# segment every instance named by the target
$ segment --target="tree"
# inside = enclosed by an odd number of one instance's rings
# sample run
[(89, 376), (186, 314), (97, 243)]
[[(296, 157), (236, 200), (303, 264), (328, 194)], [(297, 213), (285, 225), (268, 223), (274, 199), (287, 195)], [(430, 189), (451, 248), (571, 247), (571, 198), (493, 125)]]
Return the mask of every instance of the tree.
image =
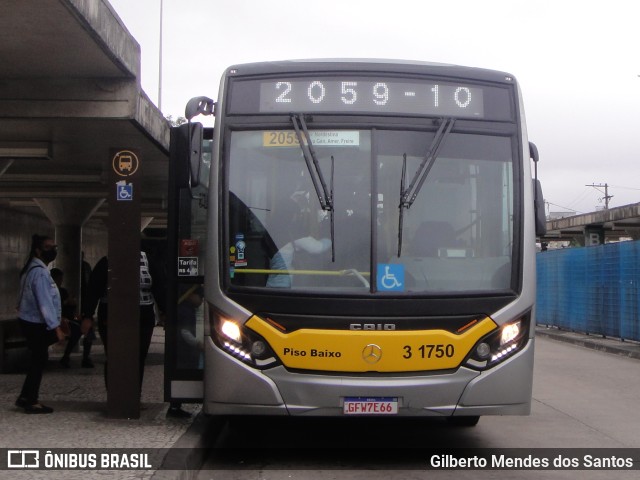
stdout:
[(181, 116), (180, 116), (175, 119), (174, 119), (172, 115), (169, 115), (165, 117), (173, 127), (175, 127), (183, 124), (187, 122), (186, 118)]

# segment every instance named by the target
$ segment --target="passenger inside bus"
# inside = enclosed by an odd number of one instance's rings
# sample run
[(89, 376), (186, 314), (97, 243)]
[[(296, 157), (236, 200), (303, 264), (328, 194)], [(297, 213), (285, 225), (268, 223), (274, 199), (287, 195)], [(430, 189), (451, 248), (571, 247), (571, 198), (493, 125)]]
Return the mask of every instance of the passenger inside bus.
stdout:
[[(305, 206), (308, 200), (305, 192), (295, 191), (281, 207), (273, 212), (269, 224), (269, 234), (279, 248), (270, 261), (270, 270), (281, 270), (288, 272), (293, 268), (293, 262), (296, 252), (305, 252), (312, 255), (317, 255), (327, 251), (331, 248), (331, 240), (327, 238), (316, 238), (310, 234), (309, 222), (318, 221), (309, 217), (312, 213)], [(292, 282), (292, 275), (288, 273), (271, 273), (268, 278), (265, 286), (279, 288), (291, 288)]]

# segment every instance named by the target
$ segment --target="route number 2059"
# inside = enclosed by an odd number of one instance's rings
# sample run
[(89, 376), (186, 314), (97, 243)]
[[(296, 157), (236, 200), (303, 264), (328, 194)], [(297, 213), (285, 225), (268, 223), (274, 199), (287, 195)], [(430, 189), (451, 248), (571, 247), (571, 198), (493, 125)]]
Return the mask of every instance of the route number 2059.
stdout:
[[(438, 358), (449, 358), (453, 357), (455, 352), (454, 345), (450, 344), (425, 344), (418, 347), (416, 355), (423, 359)], [(413, 358), (414, 354), (414, 349), (409, 345), (403, 346), (404, 352), (403, 358), (408, 359)]]

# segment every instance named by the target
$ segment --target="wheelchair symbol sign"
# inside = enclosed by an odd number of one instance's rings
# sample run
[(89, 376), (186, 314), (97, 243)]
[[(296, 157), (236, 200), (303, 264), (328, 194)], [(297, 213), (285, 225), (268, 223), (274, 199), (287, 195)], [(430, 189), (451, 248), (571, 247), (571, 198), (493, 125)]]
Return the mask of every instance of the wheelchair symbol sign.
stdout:
[(378, 264), (377, 269), (377, 286), (379, 291), (404, 291), (404, 265), (400, 264)]
[(117, 201), (133, 201), (133, 184), (117, 184), (116, 197)]

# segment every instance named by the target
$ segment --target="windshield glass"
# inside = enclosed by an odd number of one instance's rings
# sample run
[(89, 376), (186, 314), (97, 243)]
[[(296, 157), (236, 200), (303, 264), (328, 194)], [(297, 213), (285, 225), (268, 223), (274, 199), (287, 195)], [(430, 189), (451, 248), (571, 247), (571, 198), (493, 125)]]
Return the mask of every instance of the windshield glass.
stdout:
[[(510, 137), (453, 133), (447, 136), (414, 202), (403, 213), (402, 227), (399, 219), (403, 163), (409, 180), (418, 169), (436, 133), (423, 131), (309, 130), (320, 169), (327, 182), (333, 177), (334, 234), (332, 243), (330, 213), (322, 209), (295, 133), (294, 129), (273, 131), (232, 131), (229, 154), (229, 185), (227, 239), (229, 280), (232, 285), (274, 289), (324, 291), (334, 294), (406, 293), (410, 294), (473, 291), (507, 290), (511, 284), (511, 251), (513, 240), (513, 178)], [(398, 258), (398, 239), (403, 242)]]
[[(446, 292), (504, 290), (511, 287), (511, 260), (513, 237), (513, 177), (511, 155), (511, 140), (507, 137), (487, 136), (451, 133), (446, 139), (425, 181), (410, 208), (404, 209), (402, 225), (399, 225), (399, 193), (405, 156), (408, 179), (419, 167), (434, 135), (416, 132), (379, 132), (377, 139), (377, 258), (378, 289), (382, 291), (387, 290), (414, 292)], [(395, 273), (401, 286), (390, 280), (388, 271)], [(398, 241), (403, 241), (398, 258)]]

